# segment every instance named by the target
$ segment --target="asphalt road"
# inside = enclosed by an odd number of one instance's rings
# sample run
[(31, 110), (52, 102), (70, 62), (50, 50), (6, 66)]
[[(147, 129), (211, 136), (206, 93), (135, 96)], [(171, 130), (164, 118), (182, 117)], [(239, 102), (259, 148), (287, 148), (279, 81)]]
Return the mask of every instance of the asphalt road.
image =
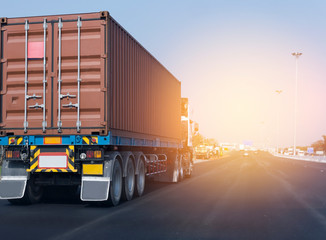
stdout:
[(145, 195), (129, 202), (125, 202), (116, 207), (102, 207), (89, 205), (67, 196), (66, 191), (54, 195), (41, 204), (26, 206), (12, 206), (4, 200), (0, 200), (0, 239), (179, 239), (278, 239), (326, 239), (326, 164), (311, 163), (277, 158), (265, 153), (253, 154), (246, 158), (237, 153), (218, 160), (206, 161), (196, 164), (192, 178), (176, 184), (151, 183), (147, 185)]

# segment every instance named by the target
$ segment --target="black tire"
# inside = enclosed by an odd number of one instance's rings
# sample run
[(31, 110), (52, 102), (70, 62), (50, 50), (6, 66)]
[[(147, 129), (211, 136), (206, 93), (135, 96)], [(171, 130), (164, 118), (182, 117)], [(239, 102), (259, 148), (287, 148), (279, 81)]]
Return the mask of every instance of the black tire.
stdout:
[(145, 163), (143, 159), (141, 159), (140, 161), (139, 159), (138, 170), (138, 175), (136, 175), (136, 192), (135, 192), (138, 197), (142, 196), (144, 192), (145, 188), (146, 176), (145, 167)]
[(27, 181), (24, 196), (20, 199), (10, 199), (8, 200), (11, 204), (16, 205), (25, 205), (37, 203), (42, 201), (43, 196), (44, 192), (44, 188), (40, 186), (35, 185), (32, 178), (31, 179)]
[(175, 183), (177, 183), (181, 180), (179, 179), (180, 177), (180, 170), (178, 169), (176, 169), (176, 172), (177, 176), (174, 176), (176, 180)]
[(184, 169), (182, 163), (181, 164), (181, 165), (179, 169), (179, 177), (178, 182), (181, 182), (184, 178)]
[(187, 164), (187, 168), (184, 172), (184, 177), (186, 178), (190, 178), (192, 173), (193, 163), (192, 159), (192, 155), (191, 153), (187, 153), (186, 156), (187, 156), (186, 160), (188, 161)]
[(192, 165), (193, 165), (190, 161), (189, 166), (189, 170), (188, 168), (185, 174), (185, 178), (190, 178), (192, 174)]
[(112, 173), (112, 180), (110, 184), (109, 201), (110, 204), (114, 206), (118, 205), (120, 201), (121, 197), (122, 189), (122, 170), (120, 162), (117, 160), (115, 160)]
[(126, 177), (124, 177), (123, 186), (123, 200), (125, 200), (130, 201), (133, 197), (135, 189), (135, 167), (133, 161), (131, 157), (129, 157), (127, 161), (126, 171)]

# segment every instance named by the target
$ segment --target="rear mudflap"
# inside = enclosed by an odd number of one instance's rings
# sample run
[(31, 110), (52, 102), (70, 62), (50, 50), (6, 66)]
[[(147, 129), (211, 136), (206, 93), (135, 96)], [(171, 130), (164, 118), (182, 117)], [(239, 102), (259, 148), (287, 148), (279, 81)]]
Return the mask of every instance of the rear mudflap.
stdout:
[(2, 165), (2, 168), (0, 182), (0, 199), (18, 199), (23, 197), (25, 192), (27, 180), (28, 180), (29, 175), (26, 171), (26, 164), (23, 163), (25, 162), (19, 161), (9, 161), (5, 160)]
[(109, 160), (111, 161), (104, 161), (103, 166), (103, 172), (101, 175), (87, 174), (83, 171), (81, 189), (81, 193), (80, 197), (82, 201), (106, 201), (108, 198), (111, 178), (112, 168), (114, 160)]
[(82, 178), (81, 195), (80, 197), (82, 201), (106, 201), (108, 198), (110, 183), (110, 178), (87, 176), (89, 177), (83, 176)]

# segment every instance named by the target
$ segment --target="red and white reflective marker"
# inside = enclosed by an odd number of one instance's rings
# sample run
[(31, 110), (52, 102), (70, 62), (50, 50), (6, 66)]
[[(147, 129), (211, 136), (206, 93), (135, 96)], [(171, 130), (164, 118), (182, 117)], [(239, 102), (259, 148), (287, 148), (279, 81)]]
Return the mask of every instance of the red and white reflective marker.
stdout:
[(28, 58), (43, 58), (44, 56), (44, 42), (28, 42)]

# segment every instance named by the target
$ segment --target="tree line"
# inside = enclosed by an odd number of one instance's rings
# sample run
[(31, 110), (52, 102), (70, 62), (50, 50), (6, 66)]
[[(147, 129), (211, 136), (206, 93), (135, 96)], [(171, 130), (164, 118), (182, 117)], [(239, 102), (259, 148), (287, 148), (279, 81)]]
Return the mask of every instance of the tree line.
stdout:
[(322, 139), (321, 140), (317, 140), (317, 141), (311, 144), (311, 147), (315, 148), (314, 149), (314, 151), (322, 151), (326, 152), (326, 135), (322, 135)]

